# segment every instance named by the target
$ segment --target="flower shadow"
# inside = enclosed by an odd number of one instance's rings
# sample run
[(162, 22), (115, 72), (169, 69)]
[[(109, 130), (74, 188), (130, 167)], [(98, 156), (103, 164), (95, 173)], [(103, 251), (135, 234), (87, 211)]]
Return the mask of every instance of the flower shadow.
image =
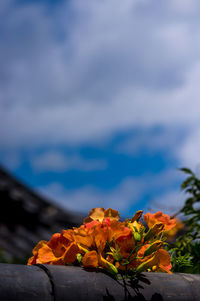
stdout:
[[(143, 274), (141, 274), (136, 277), (131, 278), (127, 279), (122, 275), (122, 279), (117, 279), (117, 277), (102, 269), (84, 268), (85, 271), (94, 273), (94, 271), (99, 274), (103, 274), (109, 276), (109, 278), (113, 280), (114, 282), (107, 284), (105, 290), (105, 294), (103, 294), (102, 299), (102, 300), (107, 301), (116, 301), (118, 300), (123, 301), (127, 301), (131, 300), (136, 301), (162, 301), (164, 300), (161, 294), (160, 294), (156, 292), (152, 292), (152, 296), (149, 292), (148, 288), (148, 293), (149, 297), (147, 298), (145, 293), (144, 295), (144, 290), (147, 290), (148, 286), (151, 285), (151, 281)], [(120, 293), (117, 297), (117, 291)], [(115, 288), (116, 290), (114, 293)]]

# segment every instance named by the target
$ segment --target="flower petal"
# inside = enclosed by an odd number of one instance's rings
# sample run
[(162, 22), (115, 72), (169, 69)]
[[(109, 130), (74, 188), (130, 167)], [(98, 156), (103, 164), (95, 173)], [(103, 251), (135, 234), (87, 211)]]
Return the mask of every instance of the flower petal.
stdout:
[(61, 235), (60, 233), (57, 233), (53, 234), (53, 235), (49, 242), (48, 241), (48, 246), (53, 249), (56, 248), (59, 242)]
[(32, 252), (34, 256), (35, 255), (38, 254), (38, 250), (43, 247), (43, 246), (47, 244), (47, 241), (42, 240), (39, 242), (38, 243), (34, 248)]
[(172, 228), (176, 226), (176, 219), (170, 219), (170, 216), (166, 214), (164, 214), (160, 211), (159, 211), (154, 214), (148, 213), (144, 214), (144, 218), (149, 228), (151, 228), (154, 224), (159, 222), (163, 224), (164, 224), (164, 230), (167, 231), (171, 230)]
[(38, 254), (38, 258), (36, 259), (36, 263), (41, 263), (46, 264), (44, 263), (49, 263), (55, 259), (56, 259), (52, 250), (48, 245), (43, 245), (43, 247), (39, 249)]
[(98, 255), (96, 251), (94, 250), (92, 251), (90, 251), (85, 254), (82, 259), (83, 266), (86, 267), (97, 267), (99, 265), (98, 262)]
[(119, 214), (120, 213), (116, 210), (109, 208), (105, 210), (105, 212), (104, 217), (106, 218), (110, 218), (110, 220), (116, 220), (118, 221), (120, 217)]
[(97, 207), (99, 208), (94, 208), (90, 210), (89, 215), (92, 220), (99, 220), (101, 222), (103, 221), (105, 210), (103, 207)]
[(79, 249), (78, 247), (75, 243), (71, 243), (67, 249), (66, 250), (65, 254), (63, 256), (63, 261), (66, 263), (73, 263), (76, 259), (77, 254), (81, 251)]

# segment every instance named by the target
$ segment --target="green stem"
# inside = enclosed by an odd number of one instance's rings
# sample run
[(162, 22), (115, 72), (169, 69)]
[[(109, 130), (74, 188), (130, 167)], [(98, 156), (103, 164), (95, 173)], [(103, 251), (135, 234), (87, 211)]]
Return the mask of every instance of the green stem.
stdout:
[(127, 276), (127, 265), (125, 265), (125, 276), (127, 279), (128, 274)]
[(134, 247), (129, 255), (127, 260), (129, 260), (137, 248), (136, 254), (137, 254), (138, 248), (138, 242), (136, 242), (136, 246)]
[[(137, 243), (136, 241), (136, 246), (134, 247), (129, 255), (127, 260), (128, 262), (125, 266), (125, 274), (127, 278), (127, 269), (129, 264), (132, 263), (135, 258), (136, 258), (139, 247), (138, 241)], [(133, 258), (130, 260), (131, 257), (135, 251), (136, 249), (136, 252)]]

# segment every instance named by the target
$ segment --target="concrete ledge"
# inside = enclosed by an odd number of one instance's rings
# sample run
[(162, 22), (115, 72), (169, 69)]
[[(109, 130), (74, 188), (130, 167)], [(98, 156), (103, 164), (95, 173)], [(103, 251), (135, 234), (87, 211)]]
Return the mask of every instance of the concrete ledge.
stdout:
[(44, 273), (42, 269), (36, 266), (17, 265), (5, 264), (0, 263), (0, 301), (39, 301), (37, 300), (45, 301), (53, 301), (54, 297), (52, 291), (52, 287), (48, 276)]
[(75, 300), (80, 301), (85, 300), (90, 301), (94, 300), (96, 301), (101, 300), (120, 301), (124, 300), (145, 301), (200, 301), (200, 275), (186, 274), (173, 274), (171, 275), (163, 273), (144, 273), (136, 280), (117, 281), (109, 275), (102, 272), (87, 270), (78, 267), (66, 266), (58, 266), (46, 265), (30, 266), (18, 265), (0, 264), (0, 274), (1, 278), (0, 285), (0, 300), (3, 301), (26, 301), (46, 300), (61, 301)]

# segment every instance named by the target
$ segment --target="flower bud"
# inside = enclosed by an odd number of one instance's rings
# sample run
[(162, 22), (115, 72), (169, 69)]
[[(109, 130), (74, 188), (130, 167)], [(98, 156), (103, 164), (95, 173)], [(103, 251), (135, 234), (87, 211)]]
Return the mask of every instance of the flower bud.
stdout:
[(137, 221), (138, 222), (142, 215), (143, 211), (142, 210), (138, 210), (134, 215), (131, 220), (131, 222)]
[(153, 257), (142, 263), (137, 267), (136, 272), (138, 274), (146, 270), (148, 269), (146, 268), (151, 268), (151, 267), (156, 265), (157, 264), (157, 260), (155, 256), (153, 256)]
[(82, 260), (82, 256), (79, 252), (77, 255), (77, 259), (80, 264)]
[(151, 255), (151, 254), (160, 248), (163, 244), (163, 242), (158, 240), (159, 241), (156, 241), (149, 246), (144, 252), (144, 257), (147, 256)]
[(148, 263), (146, 262), (144, 262), (138, 266), (136, 270), (136, 272), (137, 274), (142, 272), (146, 270), (148, 266)]
[(108, 262), (107, 261), (107, 265), (109, 270), (112, 274), (118, 274), (118, 269), (112, 264)]
[(133, 232), (133, 235), (136, 242), (140, 242), (142, 238), (142, 235), (141, 234), (137, 232)]
[(157, 223), (153, 225), (152, 228), (150, 228), (144, 237), (144, 241), (147, 241), (154, 237), (156, 234), (160, 233), (160, 231), (162, 231), (164, 227), (165, 226), (161, 223)]
[(131, 221), (128, 225), (128, 227), (132, 230), (133, 234), (135, 232), (140, 232), (138, 233), (142, 232), (143, 228), (143, 225), (142, 224), (137, 222), (138, 221), (134, 221), (132, 224)]

